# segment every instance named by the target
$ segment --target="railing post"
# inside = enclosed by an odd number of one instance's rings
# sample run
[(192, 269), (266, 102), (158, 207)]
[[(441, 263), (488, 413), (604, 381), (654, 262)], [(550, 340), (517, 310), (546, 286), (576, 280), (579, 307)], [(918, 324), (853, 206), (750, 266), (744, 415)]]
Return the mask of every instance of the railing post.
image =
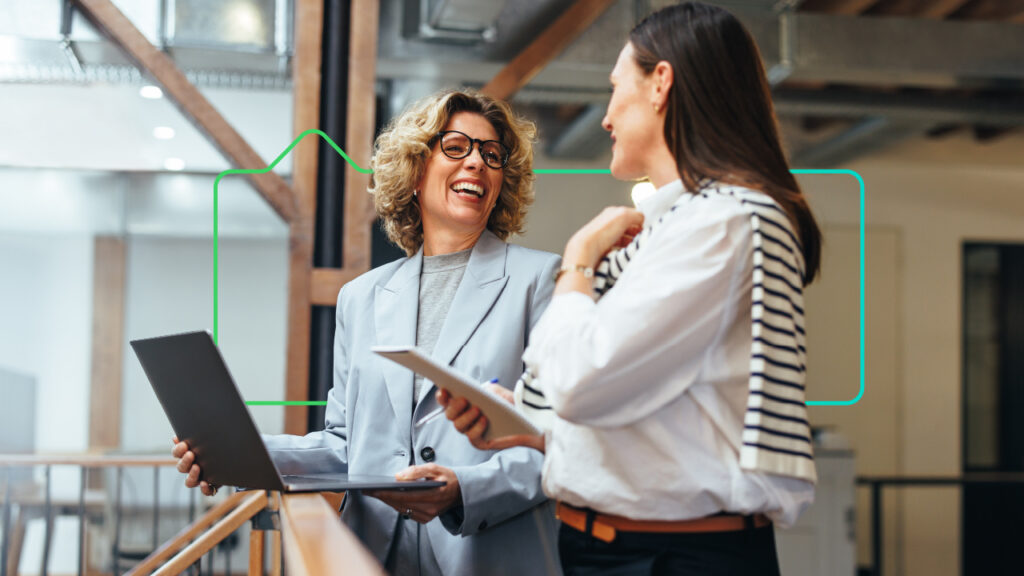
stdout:
[(872, 511), (872, 567), (874, 576), (881, 576), (883, 571), (882, 536), (882, 486), (881, 482), (872, 482), (871, 487)]
[(111, 573), (117, 576), (120, 572), (120, 565), (119, 561), (120, 555), (120, 533), (122, 514), (122, 486), (123, 466), (118, 466), (116, 470), (115, 503), (115, 518), (114, 537), (112, 553), (112, 562)]
[(5, 480), (3, 512), (2, 522), (3, 536), (3, 545), (0, 551), (0, 576), (7, 576), (7, 571), (8, 557), (11, 540), (10, 529), (11, 511), (10, 513), (11, 501), (11, 485), (12, 479), (11, 466), (5, 466)]
[(153, 469), (154, 473), (153, 492), (153, 522), (152, 549), (155, 550), (159, 547), (159, 466), (154, 466)]
[(78, 541), (79, 545), (78, 562), (78, 576), (84, 576), (85, 552), (86, 554), (85, 545), (86, 538), (85, 534), (87, 521), (85, 511), (85, 495), (88, 476), (88, 469), (84, 464), (80, 468), (80, 484), (78, 510), (79, 524), (79, 536)]
[(44, 541), (41, 572), (41, 576), (48, 576), (48, 561), (50, 545), (52, 533), (52, 524), (53, 520), (52, 515), (51, 490), (51, 465), (45, 465), (45, 505), (44, 509), (45, 517), (45, 522)]

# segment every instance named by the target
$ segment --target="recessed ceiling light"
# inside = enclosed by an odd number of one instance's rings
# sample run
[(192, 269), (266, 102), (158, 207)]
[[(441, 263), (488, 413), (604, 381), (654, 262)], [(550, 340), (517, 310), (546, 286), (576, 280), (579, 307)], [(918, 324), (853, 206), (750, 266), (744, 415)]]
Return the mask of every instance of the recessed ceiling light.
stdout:
[(643, 200), (656, 192), (656, 189), (652, 183), (648, 182), (639, 182), (632, 187), (631, 196), (634, 205), (638, 205)]
[(151, 85), (145, 85), (140, 90), (140, 94), (143, 98), (152, 99), (158, 99), (163, 96), (163, 92), (159, 87)]
[(180, 171), (184, 169), (185, 165), (184, 161), (179, 158), (167, 158), (164, 162), (164, 169), (172, 171)]
[(173, 128), (165, 126), (158, 126), (153, 129), (153, 134), (154, 138), (161, 140), (168, 140), (174, 138), (175, 134), (175, 130)]

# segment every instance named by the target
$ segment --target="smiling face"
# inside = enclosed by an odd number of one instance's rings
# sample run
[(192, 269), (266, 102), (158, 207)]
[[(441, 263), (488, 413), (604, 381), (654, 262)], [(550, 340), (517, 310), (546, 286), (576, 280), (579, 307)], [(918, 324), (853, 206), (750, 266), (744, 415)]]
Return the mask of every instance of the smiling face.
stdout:
[(654, 109), (654, 80), (643, 72), (634, 59), (632, 44), (627, 43), (620, 53), (610, 77), (613, 91), (602, 125), (611, 135), (613, 142), (613, 156), (610, 168), (613, 176), (622, 180), (642, 178), (649, 175), (648, 164), (652, 157), (652, 146), (664, 141), (663, 129), (664, 121)]
[[(425, 245), (429, 244), (432, 237), (443, 237), (472, 238), (473, 243), (484, 230), (500, 193), (504, 175), (503, 170), (488, 167), (483, 161), (475, 143), (471, 153), (463, 159), (451, 159), (441, 151), (440, 142), (436, 142), (418, 186)], [(498, 140), (498, 134), (489, 121), (479, 114), (468, 112), (456, 112), (443, 129), (459, 131), (476, 140)]]

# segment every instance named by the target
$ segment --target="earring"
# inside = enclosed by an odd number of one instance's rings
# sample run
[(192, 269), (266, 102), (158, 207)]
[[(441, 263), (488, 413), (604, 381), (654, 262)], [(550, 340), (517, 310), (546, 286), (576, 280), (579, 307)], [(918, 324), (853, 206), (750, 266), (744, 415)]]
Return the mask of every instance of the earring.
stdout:
[(659, 113), (660, 111), (660, 105), (654, 102), (653, 107), (655, 113)]
[(419, 190), (414, 190), (413, 195), (413, 197), (418, 197)]

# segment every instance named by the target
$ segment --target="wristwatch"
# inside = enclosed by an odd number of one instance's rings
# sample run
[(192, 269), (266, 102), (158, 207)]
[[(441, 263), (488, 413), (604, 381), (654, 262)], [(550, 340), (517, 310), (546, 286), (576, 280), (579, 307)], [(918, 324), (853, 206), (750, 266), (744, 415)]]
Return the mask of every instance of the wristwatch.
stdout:
[(572, 267), (568, 266), (562, 266), (555, 272), (554, 279), (556, 283), (564, 273), (571, 272), (577, 272), (582, 274), (588, 280), (593, 278), (594, 272), (593, 268), (578, 264)]

